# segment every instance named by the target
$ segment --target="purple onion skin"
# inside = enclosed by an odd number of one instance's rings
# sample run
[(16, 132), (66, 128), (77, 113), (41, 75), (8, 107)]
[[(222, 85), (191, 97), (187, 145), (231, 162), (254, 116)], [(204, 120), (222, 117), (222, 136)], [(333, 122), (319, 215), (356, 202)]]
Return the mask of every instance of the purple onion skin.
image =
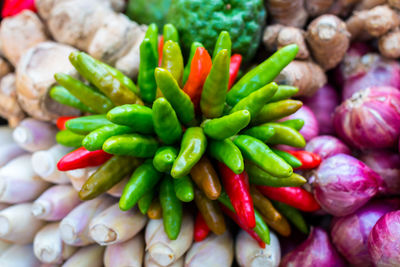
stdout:
[(372, 229), (369, 236), (368, 241), (368, 250), (370, 254), (373, 264), (378, 267), (400, 266), (400, 248), (399, 244), (400, 236), (400, 210), (396, 211), (393, 211), (386, 214), (380, 218)]
[(294, 250), (284, 256), (281, 262), (280, 267), (301, 267), (310, 266), (337, 267), (346, 266), (344, 262), (331, 243), (329, 239), (329, 236), (322, 228), (316, 227), (311, 229), (311, 231), (307, 239), (299, 246)]
[(376, 195), (382, 183), (381, 177), (361, 161), (351, 156), (344, 154), (338, 154), (324, 160), (319, 167), (311, 179), (313, 187), (314, 196), (317, 201), (326, 212), (335, 216), (344, 216), (352, 213), (369, 201), (372, 197)]
[(359, 267), (367, 267), (372, 266), (371, 258), (368, 252), (368, 238), (371, 231), (375, 224), (381, 217), (387, 213), (395, 210), (400, 207), (400, 199), (393, 199), (391, 200), (376, 200), (368, 203), (354, 213), (343, 217), (338, 217), (333, 220), (331, 234), (332, 241), (337, 249), (346, 259), (349, 262), (353, 265)]
[(303, 103), (312, 110), (318, 122), (319, 128), (319, 134), (334, 134), (335, 132), (333, 125), (332, 116), (334, 112), (336, 107), (340, 104), (340, 98), (338, 93), (332, 86), (327, 84), (319, 89), (312, 97), (302, 99)]
[(297, 111), (297, 112), (289, 116), (284, 118), (284, 120), (297, 119), (302, 119), (304, 120), (304, 124), (303, 128), (299, 131), (302, 134), (306, 141), (310, 140), (319, 134), (319, 125), (316, 116), (315, 116), (313, 111), (308, 107), (304, 105)]
[(362, 149), (387, 148), (392, 147), (397, 143), (400, 133), (400, 91), (392, 87), (379, 86), (381, 87), (371, 87), (354, 94), (352, 98), (342, 103), (335, 111), (333, 122), (337, 133), (342, 140), (355, 148)]
[(350, 154), (351, 152), (347, 145), (337, 138), (333, 136), (326, 135), (323, 135), (315, 137), (308, 142), (305, 148), (306, 151), (312, 152), (317, 154), (323, 159), (325, 159), (334, 155), (342, 153), (343, 154)]
[(380, 194), (387, 195), (399, 194), (400, 190), (400, 154), (389, 151), (383, 150), (377, 150), (375, 151), (370, 151), (361, 156), (360, 160), (361, 160), (377, 173), (380, 175), (383, 180), (383, 183)]

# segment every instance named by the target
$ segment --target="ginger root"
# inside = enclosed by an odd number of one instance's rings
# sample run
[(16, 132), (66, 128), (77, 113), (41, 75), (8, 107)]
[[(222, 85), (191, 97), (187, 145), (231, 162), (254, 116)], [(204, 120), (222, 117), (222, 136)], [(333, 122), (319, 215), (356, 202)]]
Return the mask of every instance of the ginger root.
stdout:
[(15, 81), (15, 73), (9, 73), (1, 79), (0, 84), (0, 116), (8, 120), (9, 126), (14, 129), (26, 116), (19, 104), (17, 100), (16, 88)]
[(7, 61), (1, 57), (0, 58), (0, 79), (4, 76), (11, 72), (11, 67)]
[(294, 60), (285, 68), (281, 72), (276, 79), (276, 83), (282, 84), (289, 85), (297, 87), (299, 91), (296, 96), (311, 96), (320, 88), (327, 82), (327, 78), (322, 68), (318, 65), (313, 62), (309, 61), (304, 61)]
[(305, 7), (308, 13), (311, 17), (315, 17), (323, 14), (328, 12), (328, 11), (331, 7), (335, 1), (333, 0), (309, 0), (305, 1)]
[(282, 24), (287, 26), (291, 26), (301, 28), (305, 25), (308, 16), (307, 12), (304, 7), (304, 0), (267, 0), (266, 3), (267, 8), (271, 16), (274, 23)]
[(391, 7), (396, 9), (400, 9), (400, 0), (388, 0), (388, 5)]
[(400, 58), (400, 29), (396, 27), (396, 29), (386, 34), (380, 38), (378, 43), (380, 52), (384, 57), (391, 58)]
[(343, 58), (350, 44), (350, 34), (347, 30), (346, 25), (341, 19), (333, 15), (322, 15), (314, 20), (310, 23), (307, 30), (306, 39), (314, 59), (325, 71), (333, 68), (338, 65)]
[(368, 10), (373, 8), (377, 6), (386, 4), (387, 0), (363, 0), (357, 4), (355, 8), (355, 10)]

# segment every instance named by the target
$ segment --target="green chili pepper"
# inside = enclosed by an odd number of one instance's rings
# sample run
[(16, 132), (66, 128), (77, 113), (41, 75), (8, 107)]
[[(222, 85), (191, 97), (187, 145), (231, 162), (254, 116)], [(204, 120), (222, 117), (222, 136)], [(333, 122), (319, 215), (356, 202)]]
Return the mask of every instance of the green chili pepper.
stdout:
[(232, 106), (233, 106), (237, 103), (243, 98), (247, 96), (251, 93), (265, 85), (273, 81), (278, 74), (295, 58), (299, 49), (297, 45), (293, 44), (284, 47), (280, 49), (270, 57), (262, 63), (242, 77), (232, 88), (227, 95), (227, 103)]
[(245, 169), (249, 176), (249, 180), (251, 184), (260, 185), (270, 186), (275, 187), (297, 187), (306, 184), (307, 180), (303, 177), (295, 173), (290, 176), (286, 178), (281, 178), (275, 177), (264, 171), (254, 164), (247, 162), (245, 164)]
[(234, 135), (235, 135), (248, 125), (250, 121), (251, 116), (249, 111), (245, 110), (239, 110), (234, 113), (218, 118), (204, 121), (201, 126), (202, 126), (205, 134), (210, 137), (217, 140), (223, 140)]
[(100, 150), (107, 139), (113, 136), (118, 135), (130, 133), (135, 132), (132, 128), (125, 126), (113, 124), (109, 124), (111, 125), (106, 125), (91, 132), (83, 139), (82, 144), (87, 150), (91, 151)]
[[(266, 243), (266, 244), (270, 244), (270, 236), (269, 229), (267, 225), (264, 221), (261, 214), (255, 209), (254, 210), (256, 222), (256, 226), (252, 229), (255, 231), (262, 241)], [(235, 212), (235, 211), (227, 194), (223, 191), (218, 199), (219, 202), (221, 203), (233, 212)]]
[(258, 116), (252, 117), (252, 123), (257, 124), (259, 124), (280, 119), (290, 115), (294, 113), (303, 106), (301, 101), (294, 100), (288, 99), (286, 100), (282, 100), (277, 102), (269, 103), (263, 106), (257, 115)]
[(156, 185), (162, 176), (162, 173), (159, 172), (154, 168), (151, 160), (147, 160), (140, 166), (134, 171), (130, 179), (123, 189), (123, 192), (119, 201), (119, 206), (121, 210), (125, 211), (131, 209), (138, 202), (141, 197), (145, 195), (148, 191), (152, 191), (154, 186)]
[(82, 146), (82, 141), (84, 140), (85, 136), (86, 135), (77, 134), (69, 130), (63, 130), (56, 133), (56, 141), (60, 144), (64, 146), (71, 147), (78, 147)]
[(225, 49), (228, 51), (228, 55), (230, 59), (231, 53), (231, 48), (232, 44), (230, 36), (228, 32), (226, 31), (221, 31), (215, 45), (213, 53), (213, 62), (219, 52), (224, 49)]
[(177, 198), (183, 202), (191, 202), (194, 198), (194, 189), (193, 184), (189, 176), (184, 176), (184, 177), (177, 179), (173, 179), (174, 188)]
[(283, 125), (279, 123), (265, 123), (267, 124), (263, 124), (263, 126), (268, 126), (274, 128), (275, 132), (275, 133), (272, 137), (268, 139), (268, 143), (273, 144), (282, 144), (301, 148), (305, 146), (306, 142), (303, 136), (296, 130), (290, 127)]
[(271, 200), (276, 209), (288, 219), (295, 227), (299, 229), (302, 233), (307, 234), (309, 233), (309, 228), (300, 211), (286, 204), (273, 200)]
[(286, 126), (290, 127), (298, 131), (300, 131), (304, 125), (304, 123), (305, 123), (303, 119), (290, 119), (292, 120), (281, 121), (280, 124), (282, 124)]
[(174, 110), (168, 101), (164, 98), (158, 98), (153, 104), (153, 119), (154, 129), (156, 133), (160, 140), (166, 144), (171, 144), (175, 143), (180, 140), (183, 131), (176, 114)]
[(181, 85), (182, 87), (183, 65), (183, 59), (182, 55), (181, 50), (178, 43), (170, 40), (164, 42), (163, 50), (163, 54), (162, 58), (161, 67), (167, 70), (171, 73), (173, 78), (176, 80), (180, 87)]
[(163, 220), (164, 229), (169, 239), (174, 240), (178, 237), (181, 227), (183, 214), (182, 205), (181, 201), (177, 197), (174, 188), (173, 180), (170, 176), (166, 176), (161, 183), (160, 188), (160, 192), (159, 197), (162, 208)]
[(107, 191), (122, 180), (136, 168), (140, 165), (141, 161), (138, 159), (130, 157), (114, 156), (101, 166), (96, 172), (92, 174), (82, 187), (79, 193), (79, 197), (83, 200), (88, 200), (93, 199)]
[(106, 97), (89, 86), (80, 81), (75, 79), (67, 74), (60, 73), (56, 73), (54, 76), (57, 82), (69, 91), (73, 95), (78, 99), (86, 106), (88, 107), (96, 113), (105, 113), (110, 110), (113, 106), (112, 102)]
[(100, 64), (94, 59), (88, 55), (82, 52), (77, 52), (77, 62), (79, 66), (77, 69), (83, 77), (93, 84), (102, 92), (116, 105), (131, 104), (135, 103), (139, 104), (143, 104), (140, 98), (117, 78), (109, 72), (109, 71), (104, 65)]
[(83, 103), (77, 98), (73, 95), (65, 88), (61, 86), (53, 86), (50, 91), (49, 93), (50, 97), (61, 104), (75, 108), (83, 112), (96, 113), (96, 112), (87, 106)]
[(116, 79), (124, 86), (134, 93), (135, 95), (139, 95), (139, 91), (131, 79), (124, 74), (120, 71), (118, 69), (114, 68), (107, 64), (98, 60), (95, 60), (96, 62), (102, 66)]
[(299, 88), (288, 85), (279, 85), (278, 88), (277, 92), (274, 95), (268, 102), (268, 103), (275, 102), (289, 98), (298, 93), (298, 89)]
[(155, 155), (153, 159), (153, 166), (160, 172), (165, 172), (169, 173), (171, 170), (174, 162), (178, 154), (178, 152), (176, 148), (169, 146), (163, 146), (165, 147), (161, 147), (157, 150)]
[(230, 56), (228, 50), (222, 49), (216, 56), (214, 60), (209, 74), (203, 86), (203, 90), (201, 94), (200, 107), (203, 114), (206, 118), (214, 118), (218, 117), (223, 113), (226, 96), (228, 90), (229, 76)]
[(153, 102), (156, 97), (157, 84), (156, 83), (154, 73), (155, 69), (158, 65), (158, 61), (157, 56), (153, 49), (151, 39), (145, 38), (140, 45), (140, 59), (138, 79), (138, 83), (140, 91), (140, 94), (143, 100), (150, 103)]
[(179, 43), (179, 37), (178, 32), (174, 25), (170, 24), (165, 24), (163, 27), (163, 33), (164, 43), (170, 40), (175, 42), (178, 43)]
[(242, 134), (251, 136), (256, 138), (262, 141), (263, 142), (267, 142), (269, 138), (273, 136), (275, 133), (275, 132), (274, 128), (267, 126), (256, 126), (243, 131), (243, 133)]
[(301, 161), (297, 159), (297, 158), (290, 154), (284, 151), (283, 151), (276, 149), (272, 149), (273, 152), (283, 159), (290, 165), (294, 168), (298, 168), (302, 166), (302, 165)]
[(221, 162), (228, 166), (234, 173), (239, 174), (243, 172), (244, 166), (243, 157), (238, 147), (229, 139), (227, 139), (220, 141), (214, 140), (210, 140), (209, 147), (208, 145), (208, 150), (211, 156)]
[(202, 128), (198, 127), (192, 127), (187, 129), (183, 136), (181, 144), (180, 151), (175, 161), (171, 170), (171, 176), (175, 178), (180, 178), (184, 176), (189, 174), (193, 166), (200, 160), (206, 149), (207, 143), (207, 139), (204, 133)]
[(247, 110), (251, 113), (251, 118), (256, 117), (265, 104), (275, 93), (278, 87), (279, 86), (275, 83), (273, 82), (253, 92), (239, 101), (230, 111), (230, 113), (237, 112), (235, 111), (242, 110)]
[(80, 134), (87, 134), (97, 129), (106, 125), (110, 125), (113, 123), (108, 120), (107, 121), (106, 115), (92, 115), (88, 116), (84, 116), (76, 118), (69, 120), (65, 123), (66, 128), (71, 131)]
[(155, 194), (155, 190), (149, 190), (139, 199), (138, 204), (139, 209), (142, 214), (146, 215), (148, 210), (149, 210), (151, 204), (153, 200)]
[(185, 84), (188, 78), (190, 73), (192, 60), (196, 51), (197, 48), (200, 47), (204, 47), (201, 43), (197, 42), (193, 42), (191, 46), (190, 53), (187, 64), (186, 65), (184, 69), (183, 78), (183, 84)]
[(238, 135), (233, 141), (236, 146), (240, 149), (244, 157), (250, 160), (256, 164), (261, 168), (272, 175), (279, 177), (289, 177), (293, 173), (293, 169), (288, 163), (278, 156), (265, 144), (261, 141), (253, 137), (245, 135)]
[(128, 126), (132, 128), (136, 132), (145, 134), (149, 134), (154, 133), (152, 109), (148, 107), (136, 104), (128, 104), (120, 106), (114, 108), (107, 113), (107, 119), (113, 123)]
[(129, 134), (125, 134), (121, 135), (113, 136), (106, 140), (106, 141), (103, 145), (103, 150), (108, 153), (118, 155), (124, 155), (137, 157), (142, 158), (150, 157), (154, 156), (155, 152), (156, 152), (158, 147), (158, 143), (156, 139), (150, 136), (146, 136), (134, 133)]
[(187, 124), (193, 121), (195, 116), (194, 110), (194, 106), (190, 98), (179, 86), (177, 82), (173, 77), (171, 73), (167, 70), (162, 68), (156, 68), (155, 75), (157, 84), (164, 96), (169, 102), (175, 111), (178, 117), (182, 123)]
[(155, 56), (156, 54), (157, 62), (158, 64), (158, 26), (154, 23), (153, 23), (148, 26), (144, 39), (148, 39), (150, 42)]

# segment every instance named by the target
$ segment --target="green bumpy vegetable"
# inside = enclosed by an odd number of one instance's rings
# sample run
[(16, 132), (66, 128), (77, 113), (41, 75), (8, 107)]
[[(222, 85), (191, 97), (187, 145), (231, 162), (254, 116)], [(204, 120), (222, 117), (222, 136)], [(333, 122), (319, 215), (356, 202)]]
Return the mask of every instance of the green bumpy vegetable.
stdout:
[(263, 0), (249, 0), (245, 1), (239, 0), (233, 0), (229, 1), (221, 0), (208, 1), (198, 0), (175, 0), (171, 4), (170, 10), (167, 17), (167, 21), (174, 24), (179, 32), (183, 47), (187, 53), (190, 49), (190, 45), (195, 41), (201, 42), (212, 55), (216, 41), (221, 31), (229, 31), (232, 42), (232, 52), (242, 54), (245, 60), (250, 60), (255, 53), (260, 42), (261, 32), (265, 21), (266, 13)]
[(155, 22), (160, 29), (165, 23), (165, 19), (169, 9), (172, 0), (129, 0), (127, 8), (126, 15), (131, 19), (141, 24), (149, 24)]

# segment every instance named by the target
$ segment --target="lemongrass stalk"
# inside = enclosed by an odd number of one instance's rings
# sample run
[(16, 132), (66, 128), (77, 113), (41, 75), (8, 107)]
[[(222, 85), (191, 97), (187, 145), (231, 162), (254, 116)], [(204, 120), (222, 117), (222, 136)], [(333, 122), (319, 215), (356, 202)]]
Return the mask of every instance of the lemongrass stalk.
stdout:
[(212, 234), (202, 241), (194, 243), (191, 247), (187, 253), (185, 257), (185, 267), (212, 266), (231, 266), (234, 258), (233, 240), (228, 230), (225, 233), (221, 235)]
[(39, 260), (44, 263), (59, 264), (70, 257), (75, 251), (76, 247), (69, 246), (63, 242), (59, 233), (59, 223), (50, 223), (43, 227), (36, 235), (34, 239), (33, 246), (34, 253)]
[(74, 246), (85, 246), (94, 243), (93, 239), (89, 236), (89, 224), (92, 219), (100, 213), (112, 205), (116, 203), (111, 197), (105, 196), (100, 196), (100, 197), (84, 202), (80, 204), (76, 207), (61, 221), (60, 226), (60, 234), (63, 241), (68, 244)]
[[(144, 267), (166, 267), (161, 265), (160, 265), (153, 260), (150, 255), (150, 254), (146, 252), (145, 254), (144, 261)], [(169, 265), (166, 266), (168, 267), (183, 267), (184, 265), (184, 257), (181, 257), (174, 262)]]
[(72, 170), (65, 172), (68, 177), (69, 178), (72, 185), (75, 189), (76, 191), (80, 191), (83, 185), (86, 181), (97, 169), (98, 168), (84, 168), (80, 169)]
[(89, 229), (91, 238), (101, 245), (109, 245), (118, 243), (126, 241), (130, 239), (143, 229), (147, 221), (147, 217), (140, 212), (137, 207), (128, 211), (121, 211), (118, 204), (115, 204), (105, 210), (92, 219)]
[(1, 240), (0, 238), (0, 256), (8, 249), (13, 245), (13, 243), (5, 240)]
[(270, 232), (270, 236), (271, 240), (269, 245), (267, 245), (264, 249), (260, 247), (258, 243), (249, 235), (242, 229), (237, 236), (236, 239), (235, 251), (236, 259), (240, 267), (275, 267), (279, 266), (281, 255), (280, 246), (279, 241), (276, 235), (272, 232)]
[(121, 197), (122, 193), (123, 190), (125, 186), (129, 180), (129, 178), (127, 177), (114, 186), (109, 190), (106, 192), (110, 195), (114, 197)]
[(13, 131), (15, 130), (7, 126), (0, 126), (0, 146), (6, 145), (12, 143), (14, 143), (13, 136)]
[(24, 245), (32, 242), (36, 233), (45, 225), (45, 222), (34, 217), (31, 213), (32, 203), (24, 203), (22, 204), (17, 204), (0, 211), (0, 238), (14, 243)]
[(27, 153), (25, 150), (24, 150), (17, 144), (12, 140), (10, 143), (0, 145), (0, 167), (2, 167), (15, 158)]
[(170, 240), (166, 234), (164, 230), (163, 223), (162, 219), (156, 220), (150, 220), (146, 228), (145, 235), (146, 249), (154, 261), (159, 265), (166, 266), (172, 263), (181, 257), (190, 247), (193, 241), (193, 219), (191, 215), (185, 214), (183, 217), (182, 224), (179, 235), (176, 240)]
[(133, 238), (129, 240), (122, 243), (115, 244), (107, 246), (104, 256), (104, 263), (105, 267), (117, 267), (126, 266), (137, 267), (142, 266), (143, 259), (144, 255), (144, 238), (143, 234), (138, 234)]
[(57, 169), (57, 162), (66, 154), (72, 149), (61, 145), (55, 145), (50, 148), (51, 149), (38, 151), (32, 154), (32, 162), (33, 170), (43, 179), (52, 183), (59, 184), (68, 184), (70, 181), (68, 177), (65, 172), (62, 172)]
[(40, 267), (41, 265), (40, 261), (36, 258), (33, 252), (33, 248), (31, 243), (27, 245), (13, 245), (4, 252), (0, 257), (0, 266), (9, 267)]
[(30, 201), (36, 199), (50, 184), (43, 180), (33, 172), (33, 169), (31, 165), (31, 155), (24, 155), (16, 158), (10, 162), (0, 169), (0, 202), (7, 203), (20, 203)]
[[(93, 245), (81, 248), (68, 259), (62, 266), (63, 267), (76, 267), (80, 266), (101, 267), (103, 266), (103, 259), (104, 247), (96, 245)], [(128, 266), (123, 266), (126, 267)]]
[(26, 150), (32, 152), (48, 149), (56, 143), (55, 137), (57, 130), (55, 126), (49, 123), (41, 121), (31, 118), (27, 118), (22, 121), (13, 131), (13, 138), (16, 143), (21, 147)]
[(46, 190), (38, 199), (33, 202), (32, 210), (32, 214), (36, 217), (43, 220), (50, 221), (57, 221), (62, 219), (74, 208), (81, 202), (79, 198), (78, 194), (72, 186), (68, 185), (55, 185)]
[(11, 205), (4, 203), (0, 203), (0, 211), (4, 209), (9, 207)]

